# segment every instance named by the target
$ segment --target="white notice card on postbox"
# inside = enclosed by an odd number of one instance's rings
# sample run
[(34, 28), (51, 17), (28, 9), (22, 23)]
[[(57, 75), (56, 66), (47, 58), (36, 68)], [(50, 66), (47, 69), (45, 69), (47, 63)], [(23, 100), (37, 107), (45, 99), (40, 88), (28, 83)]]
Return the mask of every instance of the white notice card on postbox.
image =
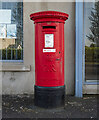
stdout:
[(45, 34), (45, 47), (54, 47), (54, 34)]
[(56, 52), (56, 49), (43, 49), (43, 52)]

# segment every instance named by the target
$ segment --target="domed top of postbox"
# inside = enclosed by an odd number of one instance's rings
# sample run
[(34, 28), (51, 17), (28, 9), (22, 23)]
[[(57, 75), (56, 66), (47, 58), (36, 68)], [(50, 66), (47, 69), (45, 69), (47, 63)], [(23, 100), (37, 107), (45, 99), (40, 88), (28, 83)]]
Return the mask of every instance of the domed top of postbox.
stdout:
[(30, 15), (30, 19), (34, 21), (35, 23), (38, 22), (65, 22), (68, 18), (69, 15), (65, 13), (56, 11), (43, 11), (41, 12), (33, 13)]

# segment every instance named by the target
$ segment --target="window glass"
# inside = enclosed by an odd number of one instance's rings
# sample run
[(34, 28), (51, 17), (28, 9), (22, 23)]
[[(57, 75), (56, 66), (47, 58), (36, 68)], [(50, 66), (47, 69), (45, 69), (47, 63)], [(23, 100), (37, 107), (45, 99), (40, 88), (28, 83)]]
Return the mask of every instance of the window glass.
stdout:
[(84, 5), (84, 25), (85, 41), (85, 80), (92, 81), (92, 80), (96, 81), (94, 80), (99, 80), (99, 2), (88, 2), (87, 4), (87, 1)]
[(0, 59), (3, 60), (23, 60), (23, 3), (21, 2), (1, 2), (0, 13), (0, 45), (1, 43), (0, 48)]

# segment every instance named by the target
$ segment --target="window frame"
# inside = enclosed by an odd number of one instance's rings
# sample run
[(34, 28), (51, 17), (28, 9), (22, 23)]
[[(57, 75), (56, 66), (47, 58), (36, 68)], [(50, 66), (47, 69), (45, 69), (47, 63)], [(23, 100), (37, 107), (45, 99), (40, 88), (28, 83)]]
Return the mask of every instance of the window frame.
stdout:
[(83, 67), (82, 63), (83, 65), (82, 59), (83, 61), (83, 50), (82, 52), (83, 48), (83, 42), (82, 44), (83, 38), (83, 2), (79, 2), (79, 0), (76, 0), (75, 11), (76, 15), (75, 20), (75, 38), (76, 36), (75, 41), (75, 96), (78, 97), (83, 97), (82, 88), (83, 83), (82, 85), (83, 76)]

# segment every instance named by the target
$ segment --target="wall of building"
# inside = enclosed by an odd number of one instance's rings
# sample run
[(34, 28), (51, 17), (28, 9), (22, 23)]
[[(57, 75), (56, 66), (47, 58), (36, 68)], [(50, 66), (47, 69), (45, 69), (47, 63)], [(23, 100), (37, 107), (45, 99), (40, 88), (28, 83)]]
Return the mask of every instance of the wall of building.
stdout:
[(74, 79), (74, 71), (75, 65), (74, 60), (75, 52), (74, 54), (75, 48), (74, 49), (75, 43), (75, 3), (68, 2), (62, 3), (55, 2), (51, 3), (52, 2), (48, 3), (38, 2), (37, 3), (33, 2), (34, 3), (28, 2), (30, 3), (25, 2), (27, 3), (24, 3), (24, 15), (23, 20), (24, 26), (24, 62), (22, 63), (3, 63), (2, 68), (2, 90), (3, 94), (16, 94), (29, 93), (33, 93), (33, 87), (35, 83), (35, 51), (34, 47), (35, 33), (34, 28), (33, 21), (30, 20), (30, 16), (28, 16), (32, 13), (37, 12), (44, 10), (54, 10), (68, 13), (69, 15), (69, 19), (66, 21), (65, 26), (65, 66), (65, 80), (66, 90), (66, 94), (74, 94), (74, 86), (75, 88)]

